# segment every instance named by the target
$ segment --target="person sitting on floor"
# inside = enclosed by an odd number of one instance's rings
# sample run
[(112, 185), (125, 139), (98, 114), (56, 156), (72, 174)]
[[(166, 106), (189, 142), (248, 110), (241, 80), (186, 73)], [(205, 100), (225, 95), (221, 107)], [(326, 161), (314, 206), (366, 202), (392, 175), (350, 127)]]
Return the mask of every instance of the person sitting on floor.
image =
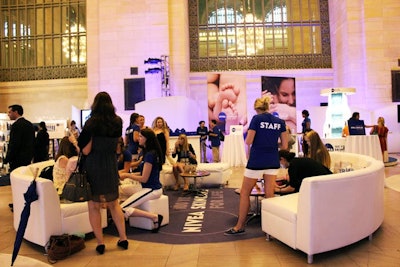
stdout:
[(280, 194), (287, 194), (292, 193), (299, 192), (301, 184), (304, 179), (308, 177), (323, 175), (332, 173), (328, 168), (319, 162), (313, 159), (309, 158), (295, 158), (295, 153), (290, 152), (286, 150), (280, 150), (279, 152), (280, 162), (281, 166), (288, 169), (288, 174), (284, 177), (278, 177), (278, 180), (280, 180), (279, 185), (277, 184), (275, 188), (275, 193)]

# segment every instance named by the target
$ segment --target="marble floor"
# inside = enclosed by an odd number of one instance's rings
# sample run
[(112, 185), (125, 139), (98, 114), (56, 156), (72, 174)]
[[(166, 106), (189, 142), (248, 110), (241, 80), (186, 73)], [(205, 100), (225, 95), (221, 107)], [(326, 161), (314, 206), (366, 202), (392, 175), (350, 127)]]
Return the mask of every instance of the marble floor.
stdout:
[[(56, 263), (56, 267), (71, 266), (108, 266), (183, 266), (188, 267), (195, 266), (199, 267), (214, 266), (308, 266), (306, 255), (302, 252), (293, 250), (284, 244), (276, 240), (268, 242), (263, 237), (249, 240), (220, 243), (181, 245), (171, 245), (130, 240), (130, 247), (126, 252), (116, 248), (117, 237), (105, 235), (106, 251), (104, 255), (97, 255), (95, 251), (96, 241), (92, 239), (86, 242), (86, 249), (66, 259)], [(372, 241), (365, 239), (342, 249), (315, 255), (313, 266), (400, 266), (400, 193), (385, 187), (385, 218), (381, 227), (374, 233)], [(15, 237), (12, 214), (7, 205), (12, 199), (10, 186), (2, 186), (0, 190), (0, 253), (11, 254)], [(47, 259), (42, 248), (24, 241), (19, 254), (46, 263)], [(244, 168), (233, 168), (233, 173), (228, 187), (240, 187)], [(386, 178), (400, 173), (400, 164), (392, 167), (385, 167)], [(398, 154), (390, 156), (399, 158)]]

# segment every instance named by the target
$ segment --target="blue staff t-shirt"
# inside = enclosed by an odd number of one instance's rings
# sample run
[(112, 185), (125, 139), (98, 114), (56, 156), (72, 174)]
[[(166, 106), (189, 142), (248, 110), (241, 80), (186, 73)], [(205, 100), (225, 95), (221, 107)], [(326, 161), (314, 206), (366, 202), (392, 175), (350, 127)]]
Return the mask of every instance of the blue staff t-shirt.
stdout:
[(272, 169), (276, 169), (280, 167), (279, 157), (278, 150), (278, 140), (282, 132), (286, 132), (286, 126), (285, 121), (278, 118), (269, 113), (262, 113), (254, 116), (250, 122), (249, 129), (254, 130), (255, 134), (253, 142), (251, 146), (250, 153), (248, 161), (246, 168), (254, 170)]
[(128, 146), (127, 150), (133, 155), (139, 154), (138, 153), (138, 149), (139, 145), (138, 142), (133, 141), (134, 133), (135, 131), (140, 132), (140, 127), (136, 124), (134, 124), (127, 127), (125, 134), (128, 138)]
[(148, 151), (144, 156), (144, 158), (140, 164), (139, 166), (140, 172), (142, 175), (144, 163), (148, 162), (148, 163), (152, 164), (152, 167), (150, 175), (147, 182), (145, 183), (141, 183), (143, 188), (150, 188), (154, 190), (156, 190), (162, 188), (162, 186), (159, 179), (160, 175), (160, 171), (159, 167), (161, 163), (160, 164), (160, 160), (155, 151)]

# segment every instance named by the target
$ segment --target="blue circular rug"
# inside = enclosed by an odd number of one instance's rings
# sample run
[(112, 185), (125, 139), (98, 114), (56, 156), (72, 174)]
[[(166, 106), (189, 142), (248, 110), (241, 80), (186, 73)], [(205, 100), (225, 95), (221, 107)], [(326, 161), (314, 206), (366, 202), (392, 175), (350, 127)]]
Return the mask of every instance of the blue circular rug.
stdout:
[[(236, 224), (239, 204), (239, 195), (234, 192), (234, 189), (211, 188), (205, 190), (205, 197), (182, 196), (182, 192), (176, 191), (166, 191), (165, 193), (169, 198), (170, 219), (169, 224), (162, 227), (158, 233), (151, 233), (151, 231), (134, 228), (126, 224), (127, 235), (129, 239), (152, 242), (175, 244), (210, 243), (223, 242), (261, 237), (265, 236), (261, 229), (261, 217), (256, 218), (248, 223), (245, 234), (236, 236), (225, 236), (223, 232)], [(105, 233), (117, 235), (115, 225), (111, 224), (105, 229)]]

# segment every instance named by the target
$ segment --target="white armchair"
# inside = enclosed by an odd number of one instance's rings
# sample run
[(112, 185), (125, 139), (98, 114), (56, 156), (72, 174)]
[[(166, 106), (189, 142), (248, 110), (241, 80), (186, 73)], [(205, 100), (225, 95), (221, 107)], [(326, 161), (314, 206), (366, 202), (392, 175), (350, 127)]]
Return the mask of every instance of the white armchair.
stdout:
[[(24, 237), (24, 239), (44, 247), (48, 241), (51, 235), (58, 235), (66, 233), (70, 234), (75, 233), (85, 233), (93, 232), (89, 220), (87, 202), (64, 204), (60, 203), (59, 197), (55, 188), (51, 180), (38, 177), (36, 180), (37, 184), (37, 192), (40, 198), (31, 204), (31, 211)], [(14, 211), (14, 227), (17, 231), (20, 220), (20, 216), (25, 204), (24, 194), (34, 178), (32, 171), (39, 167), (39, 174), (44, 167), (54, 164), (54, 160), (50, 160), (17, 168), (10, 174)], [(102, 226), (107, 227), (107, 217), (106, 210), (102, 209)]]
[(350, 165), (353, 171), (311, 177), (303, 180), (299, 192), (284, 196), (265, 199), (262, 202), (262, 229), (267, 235), (267, 240), (271, 236), (292, 247), (308, 254), (308, 263), (313, 263), (313, 255), (343, 247), (356, 242), (366, 237), (372, 238), (372, 234), (379, 228), (383, 221), (384, 215), (384, 163), (368, 156), (342, 152), (331, 152), (332, 166)]

